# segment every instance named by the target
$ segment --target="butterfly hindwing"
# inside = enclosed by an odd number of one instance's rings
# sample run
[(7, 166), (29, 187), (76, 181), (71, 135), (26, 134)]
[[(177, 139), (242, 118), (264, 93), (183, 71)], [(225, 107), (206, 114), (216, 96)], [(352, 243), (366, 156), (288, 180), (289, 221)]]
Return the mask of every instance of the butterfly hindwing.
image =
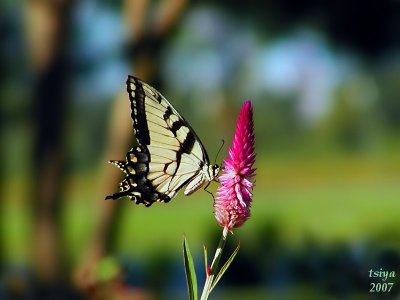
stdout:
[(131, 113), (135, 135), (139, 145), (131, 149), (127, 154), (126, 161), (110, 161), (126, 173), (126, 177), (120, 185), (120, 192), (115, 193), (105, 199), (117, 199), (124, 196), (128, 196), (138, 204), (142, 203), (148, 207), (155, 202), (168, 202), (173, 198), (178, 190), (187, 185), (185, 194), (191, 194), (206, 182), (212, 180), (216, 174), (209, 172), (209, 161), (208, 156), (200, 140), (187, 122), (157, 90), (133, 76), (128, 76), (127, 87), (131, 105)]
[(169, 196), (158, 192), (154, 187), (151, 180), (147, 178), (149, 171), (150, 162), (149, 161), (150, 156), (146, 148), (142, 146), (138, 146), (133, 148), (127, 153), (126, 162), (116, 161), (110, 161), (119, 167), (126, 173), (126, 177), (120, 184), (120, 192), (118, 192), (106, 197), (106, 199), (117, 199), (124, 196), (128, 196), (138, 204), (142, 203), (146, 206), (150, 206), (153, 202), (167, 202), (171, 200)]

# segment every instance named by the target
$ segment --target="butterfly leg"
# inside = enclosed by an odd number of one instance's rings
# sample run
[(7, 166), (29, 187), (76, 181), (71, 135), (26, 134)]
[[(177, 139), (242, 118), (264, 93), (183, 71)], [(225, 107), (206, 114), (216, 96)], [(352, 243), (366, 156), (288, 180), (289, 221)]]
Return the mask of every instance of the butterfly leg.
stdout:
[(209, 194), (210, 194), (213, 199), (213, 201), (215, 201), (215, 197), (214, 197), (213, 193), (208, 190), (207, 191), (207, 187), (211, 184), (210, 183), (209, 181), (206, 186), (205, 185), (204, 190)]

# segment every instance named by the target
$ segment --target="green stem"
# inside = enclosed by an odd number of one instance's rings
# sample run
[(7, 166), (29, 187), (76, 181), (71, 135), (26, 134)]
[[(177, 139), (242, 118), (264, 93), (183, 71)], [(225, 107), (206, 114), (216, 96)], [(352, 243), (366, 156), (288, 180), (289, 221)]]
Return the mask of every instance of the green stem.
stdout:
[(211, 291), (211, 287), (215, 276), (217, 274), (217, 270), (220, 259), (221, 258), (223, 249), (226, 243), (227, 236), (228, 232), (228, 228), (224, 227), (221, 238), (220, 240), (214, 256), (213, 260), (211, 264), (210, 270), (208, 274), (206, 274), (206, 279), (200, 300), (204, 300), (208, 299), (208, 297)]

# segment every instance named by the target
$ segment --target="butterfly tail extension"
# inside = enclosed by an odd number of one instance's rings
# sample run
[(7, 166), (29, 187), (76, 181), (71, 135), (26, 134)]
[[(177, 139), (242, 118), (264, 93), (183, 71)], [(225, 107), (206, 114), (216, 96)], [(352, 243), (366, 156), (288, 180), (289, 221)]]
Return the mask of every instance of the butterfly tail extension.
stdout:
[(120, 198), (127, 196), (129, 196), (129, 191), (122, 191), (120, 192), (116, 192), (111, 195), (106, 196), (105, 199), (106, 200), (112, 199), (113, 200), (118, 200)]
[(146, 207), (150, 207), (154, 202), (153, 202), (146, 200), (141, 201), (143, 202), (138, 202), (138, 198), (136, 196), (132, 196), (130, 192), (128, 191), (120, 191), (122, 192), (117, 192), (113, 194), (106, 197), (105, 200), (110, 200), (108, 199), (117, 200), (120, 198), (127, 196), (132, 200), (130, 201), (134, 201), (138, 204), (143, 203)]
[(128, 197), (137, 204), (143, 204), (147, 207), (151, 206), (154, 202), (169, 202), (171, 198), (166, 194), (157, 191), (153, 185), (151, 180), (148, 178), (150, 169), (150, 155), (147, 148), (140, 145), (133, 148), (127, 153), (126, 161), (111, 160), (110, 162), (125, 172), (126, 176), (124, 180), (119, 185), (120, 191), (106, 197), (106, 199), (111, 199), (115, 200), (126, 196)]

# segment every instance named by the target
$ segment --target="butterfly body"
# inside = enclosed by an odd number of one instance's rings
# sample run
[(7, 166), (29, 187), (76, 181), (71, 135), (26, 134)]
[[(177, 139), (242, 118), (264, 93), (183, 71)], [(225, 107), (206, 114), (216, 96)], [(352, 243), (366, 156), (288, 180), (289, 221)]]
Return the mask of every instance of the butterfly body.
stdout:
[(194, 131), (188, 123), (160, 93), (154, 88), (133, 76), (128, 76), (127, 87), (131, 105), (131, 113), (136, 138), (139, 145), (133, 148), (127, 153), (125, 161), (109, 161), (127, 174), (125, 178), (120, 184), (120, 191), (106, 197), (106, 199), (117, 199), (124, 196), (128, 196), (138, 204), (142, 203), (146, 206), (150, 206), (155, 202), (169, 202), (182, 187), (186, 186), (184, 194), (189, 195), (214, 179), (219, 171), (219, 166), (210, 164), (206, 150)]

